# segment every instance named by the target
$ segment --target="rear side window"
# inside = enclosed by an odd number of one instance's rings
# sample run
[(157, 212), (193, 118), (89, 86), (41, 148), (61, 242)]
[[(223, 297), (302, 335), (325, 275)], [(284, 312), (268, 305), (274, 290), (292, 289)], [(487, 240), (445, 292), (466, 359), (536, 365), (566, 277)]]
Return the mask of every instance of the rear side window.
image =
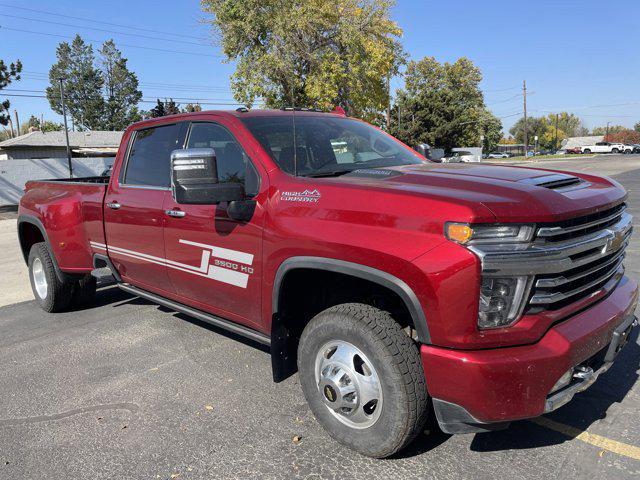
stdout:
[(123, 184), (163, 187), (169, 187), (171, 183), (170, 178), (170, 155), (173, 150), (179, 148), (180, 124), (171, 124), (140, 130), (135, 133), (135, 137), (128, 158), (124, 180)]

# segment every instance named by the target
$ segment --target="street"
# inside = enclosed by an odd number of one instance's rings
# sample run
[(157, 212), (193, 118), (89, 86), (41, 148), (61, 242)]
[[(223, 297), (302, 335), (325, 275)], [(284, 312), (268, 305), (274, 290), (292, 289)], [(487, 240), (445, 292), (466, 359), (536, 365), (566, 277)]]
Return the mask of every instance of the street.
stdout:
[[(636, 335), (606, 374), (569, 404), (542, 419), (516, 422), (506, 431), (451, 436), (441, 433), (433, 422), (411, 446), (388, 460), (374, 460), (359, 455), (334, 442), (313, 418), (302, 394), (297, 374), (280, 384), (272, 383), (269, 352), (264, 347), (140, 299), (133, 298), (111, 285), (100, 289), (94, 307), (61, 314), (44, 314), (31, 299), (26, 270), (16, 242), (14, 219), (0, 222), (0, 264), (5, 278), (0, 285), (0, 393), (0, 478), (130, 479), (273, 478), (344, 478), (533, 479), (548, 478), (631, 479), (640, 477), (640, 383), (638, 379), (640, 346)], [(520, 166), (579, 171), (610, 176), (628, 188), (630, 212), (640, 219), (640, 155), (612, 155), (578, 159), (533, 161)], [(640, 277), (640, 238), (637, 233), (627, 251), (626, 272), (635, 279)]]

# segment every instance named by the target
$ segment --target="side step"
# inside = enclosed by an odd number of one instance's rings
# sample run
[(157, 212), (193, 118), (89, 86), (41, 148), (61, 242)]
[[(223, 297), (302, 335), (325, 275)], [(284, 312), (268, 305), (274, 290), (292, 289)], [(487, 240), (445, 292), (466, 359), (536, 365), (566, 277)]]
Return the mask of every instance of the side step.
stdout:
[(148, 300), (205, 322), (250, 339), (267, 346), (271, 346), (271, 341), (270, 337), (262, 333), (249, 328), (182, 304), (141, 289), (126, 283), (119, 283), (117, 287), (131, 294)]

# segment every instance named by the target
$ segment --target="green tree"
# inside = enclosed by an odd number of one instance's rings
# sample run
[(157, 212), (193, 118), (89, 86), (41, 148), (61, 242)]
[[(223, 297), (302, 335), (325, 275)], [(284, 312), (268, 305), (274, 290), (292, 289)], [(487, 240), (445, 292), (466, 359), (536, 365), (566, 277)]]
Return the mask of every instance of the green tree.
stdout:
[(163, 101), (157, 98), (157, 105), (148, 112), (148, 116), (152, 118), (156, 118), (181, 113), (179, 106), (173, 99), (166, 99)]
[(60, 131), (64, 128), (63, 124), (47, 120), (42, 121), (34, 115), (31, 115), (27, 122), (21, 125), (21, 133), (24, 134), (34, 129), (43, 132)]
[(591, 134), (594, 135), (602, 135), (618, 133), (622, 132), (626, 130), (627, 130), (626, 127), (619, 125), (609, 125), (608, 130), (606, 126), (597, 127), (593, 128)]
[(557, 122), (558, 129), (563, 131), (567, 137), (571, 137), (582, 136), (582, 134), (589, 134), (584, 132), (586, 130), (581, 119), (577, 116), (571, 113), (565, 112), (561, 112), (557, 114), (552, 113), (547, 116), (547, 124), (555, 127)]
[(64, 80), (65, 99), (69, 112), (74, 123), (80, 130), (89, 129), (100, 129), (104, 122), (105, 101), (102, 95), (104, 80), (102, 73), (95, 65), (95, 58), (92, 46), (85, 43), (80, 36), (76, 35), (70, 46), (67, 42), (60, 43), (56, 51), (58, 62), (51, 67), (49, 74), (50, 86), (45, 90), (51, 107), (57, 114), (62, 114), (62, 105), (60, 99), (60, 79)]
[(202, 10), (213, 15), (209, 21), (219, 36), (224, 53), (229, 61), (234, 61), (237, 67), (230, 82), (236, 99), (240, 102), (251, 105), (261, 98), (267, 107), (291, 106), (330, 109), (337, 105), (342, 106), (349, 115), (371, 118), (384, 109), (388, 102), (387, 79), (396, 73), (404, 57), (398, 40), (402, 31), (390, 17), (391, 0), (309, 0), (302, 2), (298, 0), (201, 0)]
[[(22, 70), (22, 65), (19, 59), (17, 61), (8, 65), (2, 60), (0, 60), (0, 90), (6, 87), (14, 81), (20, 80), (20, 74)], [(0, 125), (6, 126), (9, 122), (10, 116), (9, 107), (10, 109), (10, 100), (5, 100), (0, 103)]]
[(640, 132), (640, 122), (637, 122), (634, 126), (634, 130), (637, 132)]
[[(545, 132), (548, 125), (547, 117), (528, 117), (527, 122), (528, 144), (533, 147), (534, 141), (535, 136), (541, 137)], [(524, 143), (524, 118), (520, 118), (509, 130), (510, 135), (514, 137), (519, 144)]]
[(485, 135), (486, 148), (491, 148), (501, 137), (501, 122), (486, 109), (482, 92), (479, 86), (482, 76), (481, 72), (469, 59), (461, 58), (454, 63), (439, 63), (434, 57), (426, 57), (422, 60), (409, 62), (405, 74), (405, 88), (398, 91), (391, 115), (390, 133), (412, 146), (425, 143), (448, 150), (454, 147), (480, 145), (480, 135)]
[(200, 112), (202, 111), (202, 107), (198, 103), (194, 104), (188, 103), (182, 111), (184, 113), (189, 113)]
[(99, 52), (101, 56), (102, 76), (104, 81), (105, 97), (105, 111), (103, 115), (102, 128), (106, 130), (123, 130), (130, 124), (141, 118), (137, 105), (142, 97), (142, 93), (138, 88), (138, 80), (136, 75), (127, 68), (127, 59), (122, 57), (121, 52), (117, 49), (113, 40), (109, 40), (103, 44)]

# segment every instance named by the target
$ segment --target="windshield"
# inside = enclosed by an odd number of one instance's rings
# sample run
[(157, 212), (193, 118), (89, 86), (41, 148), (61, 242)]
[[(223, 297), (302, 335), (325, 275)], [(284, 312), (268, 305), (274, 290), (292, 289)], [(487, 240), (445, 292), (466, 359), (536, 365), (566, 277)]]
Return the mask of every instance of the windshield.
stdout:
[(397, 141), (368, 124), (353, 119), (330, 116), (310, 116), (300, 115), (295, 117), (295, 128), (293, 115), (245, 117), (242, 121), (282, 170), (288, 173), (306, 176), (318, 176), (344, 173), (363, 168), (419, 164), (426, 160), (416, 152), (411, 151)]

